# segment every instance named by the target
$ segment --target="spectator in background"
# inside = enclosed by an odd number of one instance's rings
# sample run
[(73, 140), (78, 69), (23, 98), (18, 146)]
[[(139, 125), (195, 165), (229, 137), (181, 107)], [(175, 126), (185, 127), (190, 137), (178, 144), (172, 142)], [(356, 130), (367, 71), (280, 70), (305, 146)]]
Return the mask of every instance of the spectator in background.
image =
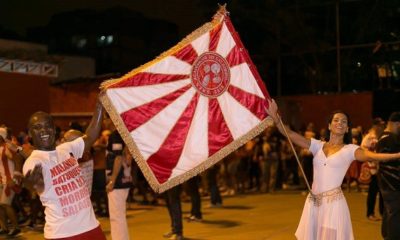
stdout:
[[(313, 182), (313, 156), (309, 149), (302, 148), (300, 151), (300, 156), (302, 163), (305, 176), (304, 176), (308, 181), (311, 186)], [(315, 138), (316, 138), (316, 134), (314, 130), (314, 124), (310, 122), (307, 126), (306, 130), (304, 133), (304, 137), (308, 139)]]
[(210, 207), (221, 207), (222, 205), (222, 199), (219, 188), (217, 178), (218, 174), (220, 170), (220, 163), (217, 163), (206, 171), (206, 176), (209, 190), (210, 194)]
[(187, 181), (185, 185), (187, 194), (190, 196), (191, 200), (191, 210), (190, 215), (185, 219), (189, 222), (200, 222), (202, 221), (201, 200), (201, 199), (199, 191), (199, 185), (201, 180), (201, 176), (195, 176)]
[(126, 204), (129, 190), (132, 185), (132, 177), (131, 173), (132, 157), (129, 152), (117, 130), (114, 130), (111, 134), (108, 140), (106, 162), (107, 160), (107, 168), (106, 172), (108, 180), (106, 187), (109, 208), (111, 232), (111, 236), (113, 240), (129, 240), (129, 236), (128, 227), (126, 219)]
[[(359, 190), (359, 186), (358, 181), (360, 175), (360, 171), (361, 163), (357, 161), (353, 161), (347, 171), (345, 176), (346, 184), (348, 192), (352, 191), (351, 190), (351, 187), (355, 187), (358, 191)], [(362, 138), (361, 133), (358, 128), (352, 128), (351, 131), (352, 140), (352, 144), (358, 145), (362, 144), (361, 143)]]
[[(379, 186), (384, 202), (384, 210), (382, 224), (382, 235), (384, 239), (389, 240), (400, 239), (400, 230), (399, 226), (400, 220), (400, 155), (395, 161), (385, 162), (379, 162), (378, 180)], [(400, 153), (400, 112), (393, 112), (390, 116), (386, 127), (376, 146), (376, 151), (380, 153)]]
[[(369, 176), (369, 185), (367, 199), (367, 213), (366, 215), (369, 220), (374, 221), (378, 221), (382, 219), (378, 217), (374, 213), (375, 208), (375, 204), (377, 195), (379, 194), (379, 210), (381, 217), (383, 214), (383, 203), (382, 196), (379, 190), (377, 176), (377, 166), (376, 162), (370, 161), (362, 163), (361, 172), (365, 169), (368, 171), (367, 176)], [(383, 133), (385, 126), (385, 122), (380, 118), (375, 118), (373, 121), (372, 127), (364, 137), (361, 143), (361, 147), (371, 151), (375, 151), (376, 145), (379, 139)]]
[(182, 185), (178, 185), (166, 191), (165, 195), (166, 203), (171, 222), (171, 231), (164, 234), (163, 237), (172, 240), (182, 240), (184, 239), (183, 234), (182, 211), (181, 202), (181, 198), (180, 200), (182, 189)]
[[(0, 169), (1, 183), (3, 187), (0, 196), (0, 219), (1, 233), (6, 234), (10, 236), (15, 236), (21, 232), (19, 228), (18, 223), (16, 212), (12, 206), (12, 202), (17, 191), (19, 192), (20, 189), (17, 184), (14, 177), (15, 173), (18, 173), (18, 176), (21, 177), (21, 169), (16, 169), (14, 160), (18, 151), (23, 150), (16, 147), (9, 139), (8, 132), (6, 128), (0, 128), (0, 155), (1, 159), (0, 164)], [(11, 231), (8, 227), (8, 220), (10, 220), (12, 227)]]
[[(108, 141), (111, 131), (107, 129), (102, 131), (101, 135), (96, 141), (93, 145), (93, 155), (94, 163), (93, 170), (94, 168), (93, 174), (92, 195), (92, 199), (95, 204), (95, 211), (96, 215), (103, 217), (109, 217), (108, 206), (108, 201), (105, 188), (106, 188), (106, 150)], [(109, 127), (110, 125), (109, 121), (112, 121), (109, 119), (105, 119), (104, 122), (105, 127)]]
[(277, 185), (277, 175), (280, 156), (280, 143), (281, 145), (280, 137), (277, 132), (277, 127), (269, 127), (266, 131), (266, 141), (269, 145), (263, 144), (263, 149), (265, 161), (264, 168), (264, 175), (265, 193), (272, 193), (276, 191)]

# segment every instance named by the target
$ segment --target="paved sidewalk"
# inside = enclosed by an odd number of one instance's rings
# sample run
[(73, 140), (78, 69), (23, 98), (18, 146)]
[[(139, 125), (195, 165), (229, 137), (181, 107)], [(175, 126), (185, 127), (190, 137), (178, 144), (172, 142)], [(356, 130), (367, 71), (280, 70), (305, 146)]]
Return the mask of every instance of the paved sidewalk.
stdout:
[[(295, 239), (294, 235), (300, 216), (303, 206), (305, 198), (300, 192), (280, 192), (273, 194), (250, 194), (233, 196), (224, 198), (224, 206), (221, 208), (207, 208), (208, 200), (203, 198), (203, 222), (199, 223), (198, 222), (188, 223), (184, 221), (184, 234), (186, 239), (193, 240), (282, 240)], [(156, 207), (146, 206), (132, 205), (132, 209), (127, 212), (131, 240), (154, 240), (163, 239), (162, 234), (169, 231), (170, 221), (165, 206), (160, 206)], [(372, 222), (366, 219), (365, 215), (366, 199), (365, 194), (359, 193), (346, 193), (346, 198), (349, 205), (351, 214), (355, 239), (366, 240), (377, 240), (382, 239), (380, 235), (380, 226), (381, 222)], [(28, 229), (23, 229), (23, 233), (16, 239), (25, 239), (34, 240), (43, 239), (43, 234), (33, 231), (28, 231)], [(108, 238), (106, 239), (111, 239), (110, 235), (108, 218), (100, 218), (101, 225)], [(184, 214), (186, 215), (190, 209), (190, 203), (183, 203)]]

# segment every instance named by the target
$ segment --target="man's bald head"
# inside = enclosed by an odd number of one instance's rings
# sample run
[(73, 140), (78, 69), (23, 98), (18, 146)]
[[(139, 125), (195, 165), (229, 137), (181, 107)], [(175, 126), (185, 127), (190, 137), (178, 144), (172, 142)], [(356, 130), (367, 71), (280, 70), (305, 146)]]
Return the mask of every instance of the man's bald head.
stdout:
[(79, 131), (74, 129), (71, 129), (66, 132), (65, 133), (63, 137), (66, 142), (69, 142), (74, 140), (84, 135), (83, 133)]

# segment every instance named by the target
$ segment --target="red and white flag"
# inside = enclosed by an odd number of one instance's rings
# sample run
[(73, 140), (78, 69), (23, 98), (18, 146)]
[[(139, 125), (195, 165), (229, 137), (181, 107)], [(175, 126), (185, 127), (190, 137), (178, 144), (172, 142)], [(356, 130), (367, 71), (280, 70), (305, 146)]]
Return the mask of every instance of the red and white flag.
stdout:
[(232, 24), (227, 14), (225, 7), (221, 7), (212, 20), (193, 32), (179, 43), (153, 60), (133, 70), (121, 78), (107, 81), (102, 84), (101, 100), (103, 104), (149, 183), (156, 192), (162, 192), (181, 183), (205, 170), (263, 131), (268, 126), (265, 109), (269, 95), (257, 71)]

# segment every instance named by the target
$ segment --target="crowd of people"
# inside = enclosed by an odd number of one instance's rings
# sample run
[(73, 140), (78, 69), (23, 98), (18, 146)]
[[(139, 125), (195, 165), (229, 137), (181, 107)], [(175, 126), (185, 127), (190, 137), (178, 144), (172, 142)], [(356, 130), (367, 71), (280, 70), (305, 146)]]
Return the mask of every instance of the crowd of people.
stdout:
[[(154, 204), (166, 203), (171, 219), (171, 230), (163, 236), (170, 239), (183, 239), (181, 199), (190, 198), (193, 207), (190, 215), (184, 218), (189, 222), (202, 222), (201, 205), (200, 196), (210, 196), (209, 207), (221, 207), (223, 203), (221, 196), (250, 193), (273, 193), (278, 190), (307, 190), (304, 179), (314, 186), (315, 177), (313, 163), (319, 142), (308, 142), (310, 138), (328, 142), (330, 130), (326, 128), (316, 131), (314, 125), (310, 123), (296, 135), (308, 140), (300, 143), (296, 150), (304, 172), (303, 177), (287, 138), (283, 136), (279, 123), (266, 129), (266, 131), (231, 154), (201, 175), (160, 195), (152, 192), (143, 175), (128, 152), (124, 143), (109, 118), (104, 119), (99, 115), (104, 115), (99, 105), (95, 115), (87, 129), (75, 122), (70, 124), (70, 129), (56, 129), (50, 115), (41, 112), (34, 114), (29, 120), (29, 130), (16, 135), (5, 125), (0, 125), (0, 151), (2, 160), (0, 164), (1, 184), (0, 207), (0, 234), (18, 235), (23, 227), (44, 231), (46, 239), (64, 238), (69, 235), (78, 236), (89, 233), (89, 238), (95, 236), (99, 239), (105, 238), (95, 217), (110, 217), (112, 239), (129, 239), (126, 220), (126, 203), (136, 201), (140, 204)], [(365, 190), (368, 194), (366, 206), (366, 217), (373, 221), (378, 221), (382, 218), (374, 212), (377, 194), (380, 200), (379, 211), (381, 216), (385, 215), (382, 193), (386, 196), (388, 207), (399, 208), (391, 196), (387, 192), (393, 190), (388, 182), (380, 192), (377, 177), (377, 163), (373, 161), (360, 162), (349, 159), (349, 167), (342, 182), (339, 177), (340, 184), (348, 189)], [(380, 118), (375, 118), (372, 127), (365, 131), (360, 127), (348, 129), (352, 134), (349, 144), (356, 144), (366, 150), (384, 152), (388, 150), (378, 144), (378, 140), (385, 136), (388, 125)], [(75, 219), (79, 215), (88, 223), (85, 229), (58, 222), (56, 214), (61, 214), (63, 219)], [(78, 197), (67, 194), (81, 187), (80, 182), (85, 182), (87, 193), (83, 189)], [(61, 186), (54, 197), (47, 191), (49, 184)], [(57, 176), (66, 171), (71, 175), (71, 181)], [(393, 164), (383, 164), (389, 178)], [(383, 224), (389, 226), (392, 222), (388, 217), (384, 218)], [(79, 177), (74, 176), (74, 168), (79, 164)], [(371, 160), (363, 155), (352, 154), (362, 160)], [(311, 233), (300, 229), (297, 236)], [(52, 206), (60, 203), (62, 211), (58, 213), (57, 207)], [(398, 148), (399, 140), (395, 138), (394, 148)], [(59, 229), (61, 225), (69, 226), (71, 229)], [(39, 168), (38, 162), (49, 162)], [(69, 208), (65, 207), (79, 201), (77, 205)], [(43, 168), (47, 168), (49, 174), (46, 174)], [(307, 221), (302, 217), (301, 224)], [(392, 120), (400, 122), (395, 116)], [(399, 186), (393, 186), (396, 192)], [(23, 181), (23, 176), (30, 181)], [(333, 152), (336, 145), (332, 145)], [(51, 155), (55, 151), (57, 156)]]

